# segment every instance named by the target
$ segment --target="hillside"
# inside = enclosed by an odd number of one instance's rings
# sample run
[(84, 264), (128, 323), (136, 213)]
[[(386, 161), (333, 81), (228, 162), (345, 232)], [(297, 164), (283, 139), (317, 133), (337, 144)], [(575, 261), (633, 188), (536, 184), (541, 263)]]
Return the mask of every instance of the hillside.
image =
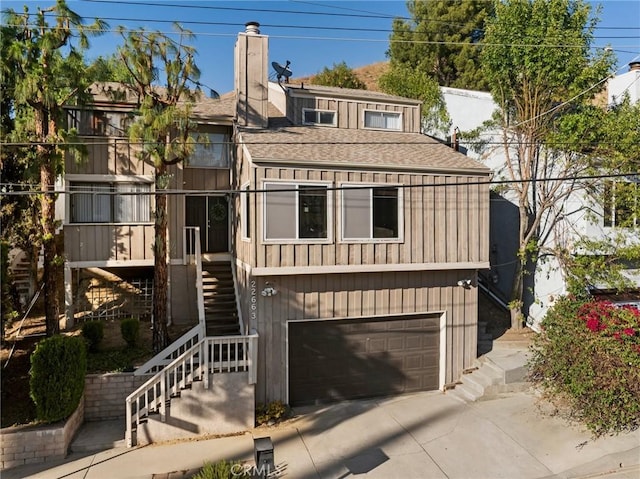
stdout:
[[(357, 68), (353, 68), (353, 71), (356, 75), (366, 86), (368, 91), (380, 91), (377, 81), (380, 76), (387, 71), (389, 63), (385, 61), (372, 64)], [(291, 84), (296, 84), (309, 83), (313, 76), (306, 76), (308, 77), (293, 78), (289, 79)]]

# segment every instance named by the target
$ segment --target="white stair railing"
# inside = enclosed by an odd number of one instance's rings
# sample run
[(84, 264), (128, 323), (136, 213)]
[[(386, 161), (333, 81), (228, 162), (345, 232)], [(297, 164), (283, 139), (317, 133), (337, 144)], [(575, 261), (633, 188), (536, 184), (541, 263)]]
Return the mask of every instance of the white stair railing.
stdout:
[(199, 323), (190, 330), (175, 341), (162, 351), (137, 368), (134, 372), (134, 375), (138, 376), (152, 373), (156, 373), (179, 357), (186, 351), (190, 349), (205, 337), (204, 323)]
[(126, 429), (125, 438), (128, 448), (133, 445), (133, 429), (139, 427), (141, 421), (145, 420), (150, 414), (158, 413), (162, 422), (166, 421), (166, 409), (168, 402), (182, 390), (190, 386), (193, 382), (202, 380), (204, 388), (208, 390), (210, 374), (220, 374), (238, 372), (248, 372), (249, 384), (255, 384), (257, 379), (257, 349), (258, 335), (255, 333), (250, 335), (221, 337), (210, 337), (202, 339), (166, 366), (126, 398)]
[(183, 254), (183, 264), (196, 264), (196, 290), (197, 296), (198, 318), (200, 323), (204, 324), (205, 320), (203, 287), (202, 278), (202, 260), (200, 236), (200, 228), (194, 226), (184, 227)]

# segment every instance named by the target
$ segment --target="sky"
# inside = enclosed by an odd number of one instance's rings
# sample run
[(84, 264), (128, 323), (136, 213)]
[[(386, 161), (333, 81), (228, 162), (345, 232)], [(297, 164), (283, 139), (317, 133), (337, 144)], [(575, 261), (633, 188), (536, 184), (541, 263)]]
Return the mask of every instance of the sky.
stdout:
[[(192, 42), (198, 53), (196, 61), (201, 71), (201, 82), (205, 89), (212, 89), (221, 94), (233, 90), (233, 48), (238, 33), (244, 31), (246, 22), (259, 21), (261, 33), (269, 36), (269, 64), (277, 62), (283, 65), (289, 60), (293, 77), (305, 77), (344, 61), (351, 69), (386, 60), (386, 53), (394, 17), (409, 17), (405, 0), (362, 0), (356, 1), (334, 0), (245, 1), (129, 0), (67, 0), (70, 8), (90, 22), (95, 17), (105, 20), (111, 28), (103, 36), (92, 39), (88, 57), (93, 58), (115, 52), (122, 39), (115, 29), (121, 26), (171, 33), (173, 21), (194, 32), (195, 38)], [(601, 0), (589, 3), (601, 6), (600, 22), (596, 31), (594, 46), (602, 48), (609, 46), (617, 53), (617, 73), (627, 72), (627, 64), (640, 54), (640, 0)], [(30, 1), (2, 0), (2, 9), (12, 8), (21, 12), (25, 4), (34, 12), (40, 7), (51, 6), (51, 1)], [(270, 79), (275, 80), (275, 72), (271, 71)]]

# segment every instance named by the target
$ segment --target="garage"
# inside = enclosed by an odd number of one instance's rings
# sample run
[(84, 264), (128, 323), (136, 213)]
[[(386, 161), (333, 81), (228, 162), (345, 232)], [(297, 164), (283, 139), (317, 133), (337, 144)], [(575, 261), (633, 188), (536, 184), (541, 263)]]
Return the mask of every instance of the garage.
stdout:
[(351, 399), (393, 395), (439, 388), (440, 315), (435, 315), (388, 317), (340, 320), (288, 321), (289, 387), (289, 404), (294, 405), (316, 404)]

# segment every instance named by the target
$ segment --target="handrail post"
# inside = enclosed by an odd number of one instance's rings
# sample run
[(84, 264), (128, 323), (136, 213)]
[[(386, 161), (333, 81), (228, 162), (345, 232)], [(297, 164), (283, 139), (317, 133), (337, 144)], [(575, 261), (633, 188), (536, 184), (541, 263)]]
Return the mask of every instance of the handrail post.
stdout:
[(127, 447), (132, 447), (132, 405), (131, 398), (128, 397), (126, 400), (126, 424), (125, 439)]
[(210, 366), (209, 368), (210, 357), (210, 353), (209, 342), (206, 336), (202, 342), (204, 349), (203, 359), (204, 375), (203, 379), (204, 383), (204, 388), (209, 390), (209, 374)]
[(194, 227), (194, 252), (196, 268), (196, 287), (197, 297), (198, 319), (201, 324), (205, 325), (204, 297), (202, 278), (202, 260), (200, 238), (200, 227)]
[(166, 409), (165, 411), (166, 405), (166, 386), (167, 378), (166, 369), (163, 369), (162, 374), (162, 378), (160, 384), (161, 389), (160, 396), (160, 400), (159, 411), (161, 422), (166, 422)]

